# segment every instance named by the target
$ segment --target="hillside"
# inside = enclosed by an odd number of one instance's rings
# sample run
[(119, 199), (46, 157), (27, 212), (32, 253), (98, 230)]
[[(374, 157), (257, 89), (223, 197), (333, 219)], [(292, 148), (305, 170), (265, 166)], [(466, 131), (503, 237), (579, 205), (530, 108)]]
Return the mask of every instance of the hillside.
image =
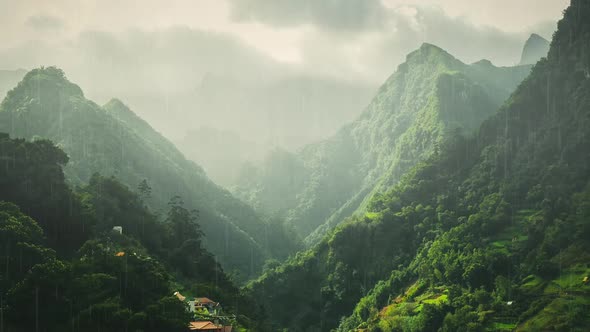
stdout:
[(235, 194), (259, 209), (285, 216), (287, 222), (309, 244), (317, 243), (327, 231), (358, 210), (362, 211), (369, 197), (391, 187), (408, 170), (417, 163), (431, 155), (448, 135), (458, 130), (468, 133), (473, 131), (486, 118), (494, 112), (529, 71), (530, 67), (499, 68), (484, 60), (471, 65), (466, 65), (438, 47), (425, 43), (421, 48), (408, 55), (406, 61), (381, 87), (372, 101), (360, 117), (340, 130), (330, 139), (306, 146), (296, 154), (278, 150), (271, 154), (259, 168), (244, 168), (237, 186), (232, 190)]
[(7, 132), (14, 137), (31, 138), (40, 137), (52, 140), (68, 154), (70, 161), (65, 168), (66, 178), (74, 185), (86, 184), (94, 172), (98, 172), (105, 176), (115, 176), (131, 188), (136, 188), (144, 178), (153, 191), (148, 202), (155, 211), (163, 211), (171, 197), (178, 195), (186, 202), (188, 208), (198, 210), (205, 235), (205, 246), (213, 252), (225, 268), (240, 280), (256, 275), (268, 257), (284, 258), (293, 246), (280, 225), (275, 224), (270, 225), (249, 207), (209, 180), (201, 168), (185, 158), (172, 144), (118, 100), (113, 100), (103, 107), (85, 98), (81, 88), (68, 81), (61, 70), (50, 67), (32, 70), (16, 87), (8, 93), (1, 105), (1, 131)]
[(187, 158), (196, 162), (204, 168), (208, 176), (217, 184), (228, 187), (232, 185), (235, 181), (241, 168), (245, 164), (261, 160), (264, 154), (269, 148), (265, 145), (244, 139), (234, 132), (221, 130), (209, 127), (200, 127), (200, 128), (188, 131), (184, 137), (176, 141), (177, 146), (181, 149)]
[[(248, 299), (242, 295), (216, 261), (212, 254), (202, 247), (203, 234), (200, 230), (199, 217), (185, 208), (179, 199), (171, 200), (165, 218), (161, 220), (145, 205), (145, 195), (140, 196), (115, 179), (94, 175), (89, 182), (78, 188), (71, 188), (66, 182), (62, 167), (69, 162), (66, 154), (48, 140), (26, 141), (22, 139), (12, 139), (3, 132), (0, 137), (0, 237), (2, 244), (0, 250), (3, 266), (0, 290), (1, 329), (7, 331), (62, 331), (72, 329), (82, 331), (186, 331), (189, 322), (199, 319), (187, 311), (183, 303), (171, 295), (176, 291), (212, 296), (226, 302), (225, 313), (236, 313), (239, 305), (241, 316), (224, 320), (236, 328), (245, 327), (257, 330), (256, 321), (260, 321), (256, 308), (247, 308)], [(113, 226), (119, 226), (119, 232), (113, 231)]]
[(559, 24), (547, 59), (541, 60), (497, 113), (483, 123), (474, 135), (453, 134), (425, 161), (414, 167), (395, 188), (386, 193), (373, 196), (365, 214), (340, 226), (313, 249), (299, 255), (286, 264), (268, 272), (248, 288), (268, 310), (277, 329), (287, 328), (291, 331), (326, 331), (336, 328), (340, 331), (497, 331), (505, 330), (540, 331), (584, 331), (590, 328), (588, 317), (590, 290), (585, 282), (590, 272), (589, 232), (590, 206), (590, 64), (590, 21), (590, 1), (574, 0)]

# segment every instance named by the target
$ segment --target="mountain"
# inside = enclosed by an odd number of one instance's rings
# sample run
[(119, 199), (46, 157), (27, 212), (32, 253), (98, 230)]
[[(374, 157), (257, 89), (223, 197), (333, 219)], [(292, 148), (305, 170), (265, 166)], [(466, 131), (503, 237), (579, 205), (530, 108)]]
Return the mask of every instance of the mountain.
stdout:
[(182, 139), (175, 140), (176, 145), (182, 150), (186, 157), (196, 162), (203, 167), (207, 174), (215, 183), (229, 187), (235, 182), (240, 170), (244, 164), (257, 162), (263, 158), (264, 154), (269, 148), (262, 144), (244, 139), (234, 132), (221, 130), (204, 126), (197, 129), (189, 130)]
[(277, 145), (290, 150), (334, 133), (343, 125), (356, 117), (375, 92), (376, 84), (359, 81), (349, 81), (288, 72), (275, 76), (270, 72), (262, 76), (244, 77), (239, 80), (221, 75), (209, 74), (205, 75), (193, 94), (185, 96), (203, 116), (207, 121), (206, 126), (216, 128), (224, 128), (258, 143)]
[(590, 1), (573, 0), (559, 23), (547, 58), (538, 62), (530, 74), (496, 113), (486, 120), (472, 136), (453, 134), (428, 158), (411, 169), (392, 190), (372, 197), (365, 213), (336, 228), (315, 247), (266, 273), (247, 289), (267, 308), (277, 330), (287, 328), (291, 331), (486, 331), (587, 331), (590, 327), (587, 311), (590, 305), (590, 291), (587, 280), (590, 273), (590, 120), (590, 22)]
[(550, 44), (546, 39), (542, 37), (537, 34), (532, 34), (525, 43), (521, 56), (520, 65), (534, 64), (542, 58), (547, 56), (549, 50)]
[(190, 209), (197, 209), (200, 214), (202, 228), (205, 234), (205, 246), (213, 252), (227, 271), (232, 273), (240, 280), (256, 275), (267, 258), (286, 256), (291, 247), (291, 242), (282, 231), (281, 225), (270, 224), (249, 207), (209, 180), (202, 168), (187, 159), (165, 138), (118, 100), (112, 100), (103, 107), (85, 98), (81, 88), (68, 81), (62, 71), (53, 67), (31, 70), (13, 90), (9, 91), (1, 105), (0, 116), (1, 131), (8, 132), (11, 136), (31, 139), (37, 137), (51, 139), (69, 155), (69, 162), (65, 168), (66, 178), (74, 185), (86, 184), (94, 173), (98, 172), (105, 176), (114, 176), (133, 189), (145, 179), (153, 191), (149, 204), (157, 211), (166, 210), (168, 201), (174, 196), (180, 195)]
[(305, 146), (297, 154), (276, 150), (257, 168), (249, 167), (243, 170), (237, 184), (232, 190), (239, 197), (261, 210), (284, 215), (287, 221), (308, 244), (316, 243), (329, 230), (356, 211), (363, 209), (369, 197), (394, 185), (407, 170), (436, 151), (437, 147), (449, 134), (459, 130), (469, 133), (475, 130), (484, 119), (494, 112), (530, 70), (530, 66), (506, 67), (495, 67), (486, 59), (468, 66), (437, 46), (425, 44), (416, 51), (408, 55), (406, 61), (381, 87), (369, 105), (356, 120), (345, 126), (329, 139)]
[[(309, 143), (331, 136), (344, 124), (355, 118), (370, 99), (377, 87), (376, 84), (359, 81), (348, 82), (340, 80), (293, 73), (286, 73), (273, 77), (267, 70), (264, 76), (243, 77), (239, 80), (221, 75), (207, 74), (195, 90), (172, 101), (166, 111), (171, 112), (171, 118), (183, 119), (188, 116), (199, 119), (183, 124), (187, 132), (180, 132), (170, 137), (186, 156), (202, 165), (215, 182), (229, 187), (235, 184), (240, 169), (245, 163), (258, 162), (263, 154), (275, 147), (293, 151)], [(137, 101), (133, 99), (134, 104), (145, 104), (146, 100)], [(193, 110), (187, 116), (187, 104)], [(152, 109), (154, 105), (146, 105), (146, 109)], [(213, 129), (220, 133), (212, 133)]]
[[(3, 132), (0, 136), (0, 233), (2, 244), (0, 249), (3, 265), (0, 293), (2, 300), (2, 329), (8, 331), (63, 331), (73, 328), (82, 331), (173, 331), (184, 332), (193, 317), (186, 310), (185, 304), (173, 295), (176, 290), (188, 295), (205, 294), (224, 303), (224, 316), (219, 320), (238, 329), (245, 327), (258, 330), (256, 322), (261, 320), (256, 308), (249, 307), (250, 300), (242, 295), (211, 254), (202, 246), (203, 234), (200, 230), (198, 216), (185, 208), (179, 199), (172, 200), (164, 218), (160, 219), (146, 205), (146, 190), (136, 194), (115, 179), (94, 175), (88, 183), (74, 189), (66, 183), (63, 168), (68, 162), (68, 156), (50, 141), (42, 139), (31, 141), (11, 138)], [(239, 309), (240, 315), (231, 317)]]

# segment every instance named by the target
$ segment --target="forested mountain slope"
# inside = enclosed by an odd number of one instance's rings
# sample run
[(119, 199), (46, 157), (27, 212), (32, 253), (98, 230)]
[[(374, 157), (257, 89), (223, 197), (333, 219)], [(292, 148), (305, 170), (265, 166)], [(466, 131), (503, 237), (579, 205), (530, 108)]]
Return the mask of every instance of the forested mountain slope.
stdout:
[(449, 137), (436, 153), (412, 169), (396, 187), (387, 193), (373, 196), (365, 215), (337, 228), (316, 247), (268, 273), (250, 285), (251, 292), (268, 308), (276, 326), (295, 331), (326, 331), (338, 327), (338, 331), (495, 331), (515, 329), (525, 331), (585, 331), (589, 329), (590, 286), (586, 282), (590, 270), (590, 84), (590, 0), (573, 0), (555, 34), (548, 57), (536, 64), (531, 74), (492, 118), (484, 122), (476, 135), (466, 137), (458, 133)]
[(421, 48), (408, 55), (406, 60), (382, 86), (368, 107), (357, 120), (346, 126), (330, 139), (304, 147), (298, 154), (292, 154), (278, 150), (271, 154), (260, 168), (245, 168), (234, 193), (259, 209), (284, 215), (290, 224), (309, 244), (316, 243), (326, 232), (365, 204), (367, 199), (374, 193), (388, 189), (411, 167), (432, 154), (449, 133), (459, 130), (467, 133), (473, 131), (487, 117), (494, 112), (529, 72), (531, 67), (499, 68), (484, 60), (471, 65), (466, 65), (438, 47), (425, 43)]
[(273, 255), (279, 258), (284, 257), (293, 248), (279, 224), (270, 225), (249, 207), (209, 180), (201, 168), (185, 158), (176, 148), (118, 100), (111, 100), (104, 108), (85, 98), (81, 88), (67, 80), (61, 70), (51, 67), (32, 70), (2, 101), (0, 113), (2, 130), (13, 136), (27, 138), (42, 137), (54, 141), (68, 154), (70, 162), (65, 168), (66, 176), (71, 183), (78, 185), (87, 182), (93, 173), (98, 172), (105, 176), (115, 176), (130, 187), (135, 189), (144, 178), (153, 190), (149, 203), (157, 211), (162, 211), (171, 197), (177, 195), (181, 196), (189, 208), (199, 210), (202, 228), (205, 234), (205, 246), (213, 252), (226, 269), (243, 279), (257, 274), (265, 260)]
[[(180, 131), (174, 136), (169, 137), (186, 156), (203, 167), (211, 179), (217, 183), (228, 187), (235, 184), (237, 175), (245, 162), (257, 161), (275, 145), (291, 151), (310, 143), (333, 135), (340, 127), (356, 118), (377, 90), (378, 84), (361, 80), (326, 78), (317, 75), (297, 74), (287, 67), (279, 66), (274, 69), (264, 68), (249, 70), (264, 74), (244, 74), (243, 68), (234, 70), (231, 76), (217, 75), (213, 73), (206, 74), (199, 85), (191, 88), (187, 94), (171, 102), (170, 108), (176, 110), (175, 116), (180, 118), (203, 117), (203, 122), (194, 121), (184, 125), (186, 132)], [(130, 103), (144, 105), (145, 101), (129, 100)], [(279, 68), (287, 71), (275, 77)], [(146, 105), (146, 109), (151, 109), (153, 105)], [(191, 110), (190, 115), (185, 114), (187, 109)]]
[(202, 127), (188, 131), (182, 139), (178, 139), (175, 144), (181, 149), (187, 158), (196, 162), (204, 168), (208, 176), (216, 183), (222, 186), (229, 187), (234, 184), (240, 171), (245, 164), (261, 160), (270, 149), (267, 145), (258, 143), (244, 138), (231, 131), (221, 130), (211, 127)]
[[(145, 204), (145, 195), (140, 196), (113, 178), (107, 178), (94, 174), (87, 184), (73, 190), (67, 185), (62, 168), (68, 161), (66, 154), (48, 140), (27, 141), (9, 138), (7, 134), (0, 133), (0, 247), (0, 257), (3, 263), (0, 291), (1, 329), (8, 332), (35, 331), (55, 332), (68, 330), (79, 331), (173, 331), (184, 332), (193, 317), (186, 311), (185, 304), (172, 295), (175, 290), (186, 294), (211, 296), (225, 303), (226, 312), (238, 314), (237, 319), (227, 320), (236, 327), (244, 326), (258, 330), (255, 321), (261, 321), (256, 309), (245, 305), (249, 302), (232, 283), (211, 254), (203, 248), (198, 216), (186, 209), (178, 198), (171, 199), (164, 219), (160, 220)], [(113, 226), (122, 226), (121, 233), (113, 232)]]

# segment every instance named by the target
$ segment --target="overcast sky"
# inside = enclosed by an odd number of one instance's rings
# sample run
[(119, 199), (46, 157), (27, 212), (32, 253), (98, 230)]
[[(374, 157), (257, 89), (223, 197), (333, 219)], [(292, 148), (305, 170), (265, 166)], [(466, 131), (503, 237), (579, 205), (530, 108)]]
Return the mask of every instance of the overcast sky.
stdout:
[(91, 31), (127, 44), (134, 33), (147, 34), (168, 31), (168, 38), (174, 38), (169, 31), (180, 27), (195, 31), (201, 35), (212, 33), (210, 38), (219, 38), (224, 43), (238, 45), (249, 52), (257, 52), (271, 59), (322, 74), (379, 81), (388, 76), (391, 68), (403, 60), (404, 56), (425, 41), (442, 47), (466, 62), (472, 62), (485, 57), (500, 65), (517, 63), (521, 45), (530, 32), (538, 32), (548, 39), (569, 0), (281, 0), (40, 0), (0, 0), (0, 68), (29, 67), (42, 64), (44, 59), (26, 54), (36, 49), (40, 52), (49, 52), (49, 59), (58, 62), (60, 58), (86, 47), (93, 47), (88, 40), (80, 40)]
[(249, 140), (286, 146), (291, 140), (301, 145), (327, 136), (358, 115), (385, 79), (391, 75), (408, 54), (425, 42), (437, 45), (468, 64), (485, 58), (497, 65), (512, 65), (519, 62), (522, 48), (530, 33), (536, 32), (549, 39), (569, 1), (565, 0), (0, 0), (0, 70), (56, 65), (64, 70), (68, 78), (83, 89), (87, 97), (102, 105), (113, 97), (123, 100), (137, 113), (169, 138), (182, 138), (185, 133), (203, 126), (234, 132)]

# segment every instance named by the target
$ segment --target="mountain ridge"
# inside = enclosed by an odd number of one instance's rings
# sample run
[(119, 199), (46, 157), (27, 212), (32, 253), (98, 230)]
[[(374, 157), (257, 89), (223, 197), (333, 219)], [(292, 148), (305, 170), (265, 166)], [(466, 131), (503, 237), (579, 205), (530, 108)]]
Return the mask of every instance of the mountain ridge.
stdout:
[(547, 55), (550, 46), (550, 42), (536, 33), (532, 33), (529, 37), (525, 43), (522, 51), (521, 58), (519, 64), (521, 65), (530, 64), (534, 64), (539, 60)]
[(585, 283), (589, 271), (590, 161), (590, 78), (589, 45), (590, 22), (584, 19), (590, 14), (590, 1), (574, 0), (560, 22), (548, 56), (537, 63), (530, 74), (492, 116), (484, 121), (474, 135), (455, 134), (449, 136), (436, 152), (410, 169), (392, 190), (373, 195), (365, 212), (336, 227), (314, 247), (272, 270), (250, 284), (248, 289), (269, 311), (276, 329), (286, 328), (295, 331), (368, 331), (372, 332), (409, 331), (474, 331), (587, 330), (590, 324), (586, 313), (590, 291)]
[[(93, 173), (98, 172), (105, 176), (115, 176), (131, 188), (135, 188), (144, 179), (157, 190), (148, 202), (156, 211), (164, 210), (169, 199), (176, 195), (181, 195), (190, 208), (198, 209), (201, 214), (203, 231), (207, 234), (205, 244), (221, 261), (225, 269), (241, 280), (257, 274), (266, 259), (272, 257), (269, 245), (275, 246), (272, 252), (284, 255), (290, 248), (288, 239), (282, 235), (280, 226), (268, 227), (268, 222), (242, 202), (207, 178), (202, 168), (185, 158), (174, 145), (155, 131), (149, 124), (138, 117), (121, 102), (113, 100), (103, 108), (86, 98), (80, 87), (68, 81), (63, 72), (57, 68), (50, 67), (32, 70), (2, 101), (0, 115), (5, 128), (0, 128), (15, 137), (31, 138), (40, 137), (51, 139), (64, 149), (71, 159), (64, 169), (68, 179), (74, 185), (86, 183)], [(276, 249), (274, 236), (277, 241), (287, 245), (285, 249)], [(269, 240), (265, 237), (266, 233), (275, 235)]]
[[(281, 211), (271, 211), (284, 214), (291, 226), (297, 229), (308, 245), (316, 243), (326, 231), (333, 227), (365, 204), (367, 199), (381, 180), (387, 187), (395, 182), (408, 167), (433, 151), (435, 143), (455, 127), (475, 128), (486, 116), (475, 111), (485, 109), (483, 113), (490, 114), (503, 101), (529, 70), (530, 66), (521, 66), (513, 68), (475, 65), (466, 65), (441, 48), (424, 42), (418, 49), (408, 54), (404, 63), (398, 66), (398, 70), (387, 79), (369, 105), (356, 120), (346, 125), (335, 135), (328, 139), (304, 147), (290, 159), (299, 160), (293, 174), (285, 173), (282, 177), (296, 180), (291, 193), (272, 193), (275, 186), (263, 174), (274, 173), (272, 164), (264, 164), (257, 170), (245, 175), (242, 182), (233, 188), (233, 192), (259, 209), (267, 210), (280, 205)], [(419, 152), (413, 151), (397, 143), (405, 136)], [(380, 179), (388, 168), (395, 170), (395, 176), (388, 180)], [(478, 99), (485, 106), (477, 107), (466, 105)], [(456, 110), (465, 116), (454, 116)], [(275, 197), (281, 197), (283, 202), (277, 202)], [(444, 89), (445, 95), (436, 95)], [(447, 100), (442, 104), (438, 104), (441, 99)], [(279, 171), (282, 166), (275, 166)]]

